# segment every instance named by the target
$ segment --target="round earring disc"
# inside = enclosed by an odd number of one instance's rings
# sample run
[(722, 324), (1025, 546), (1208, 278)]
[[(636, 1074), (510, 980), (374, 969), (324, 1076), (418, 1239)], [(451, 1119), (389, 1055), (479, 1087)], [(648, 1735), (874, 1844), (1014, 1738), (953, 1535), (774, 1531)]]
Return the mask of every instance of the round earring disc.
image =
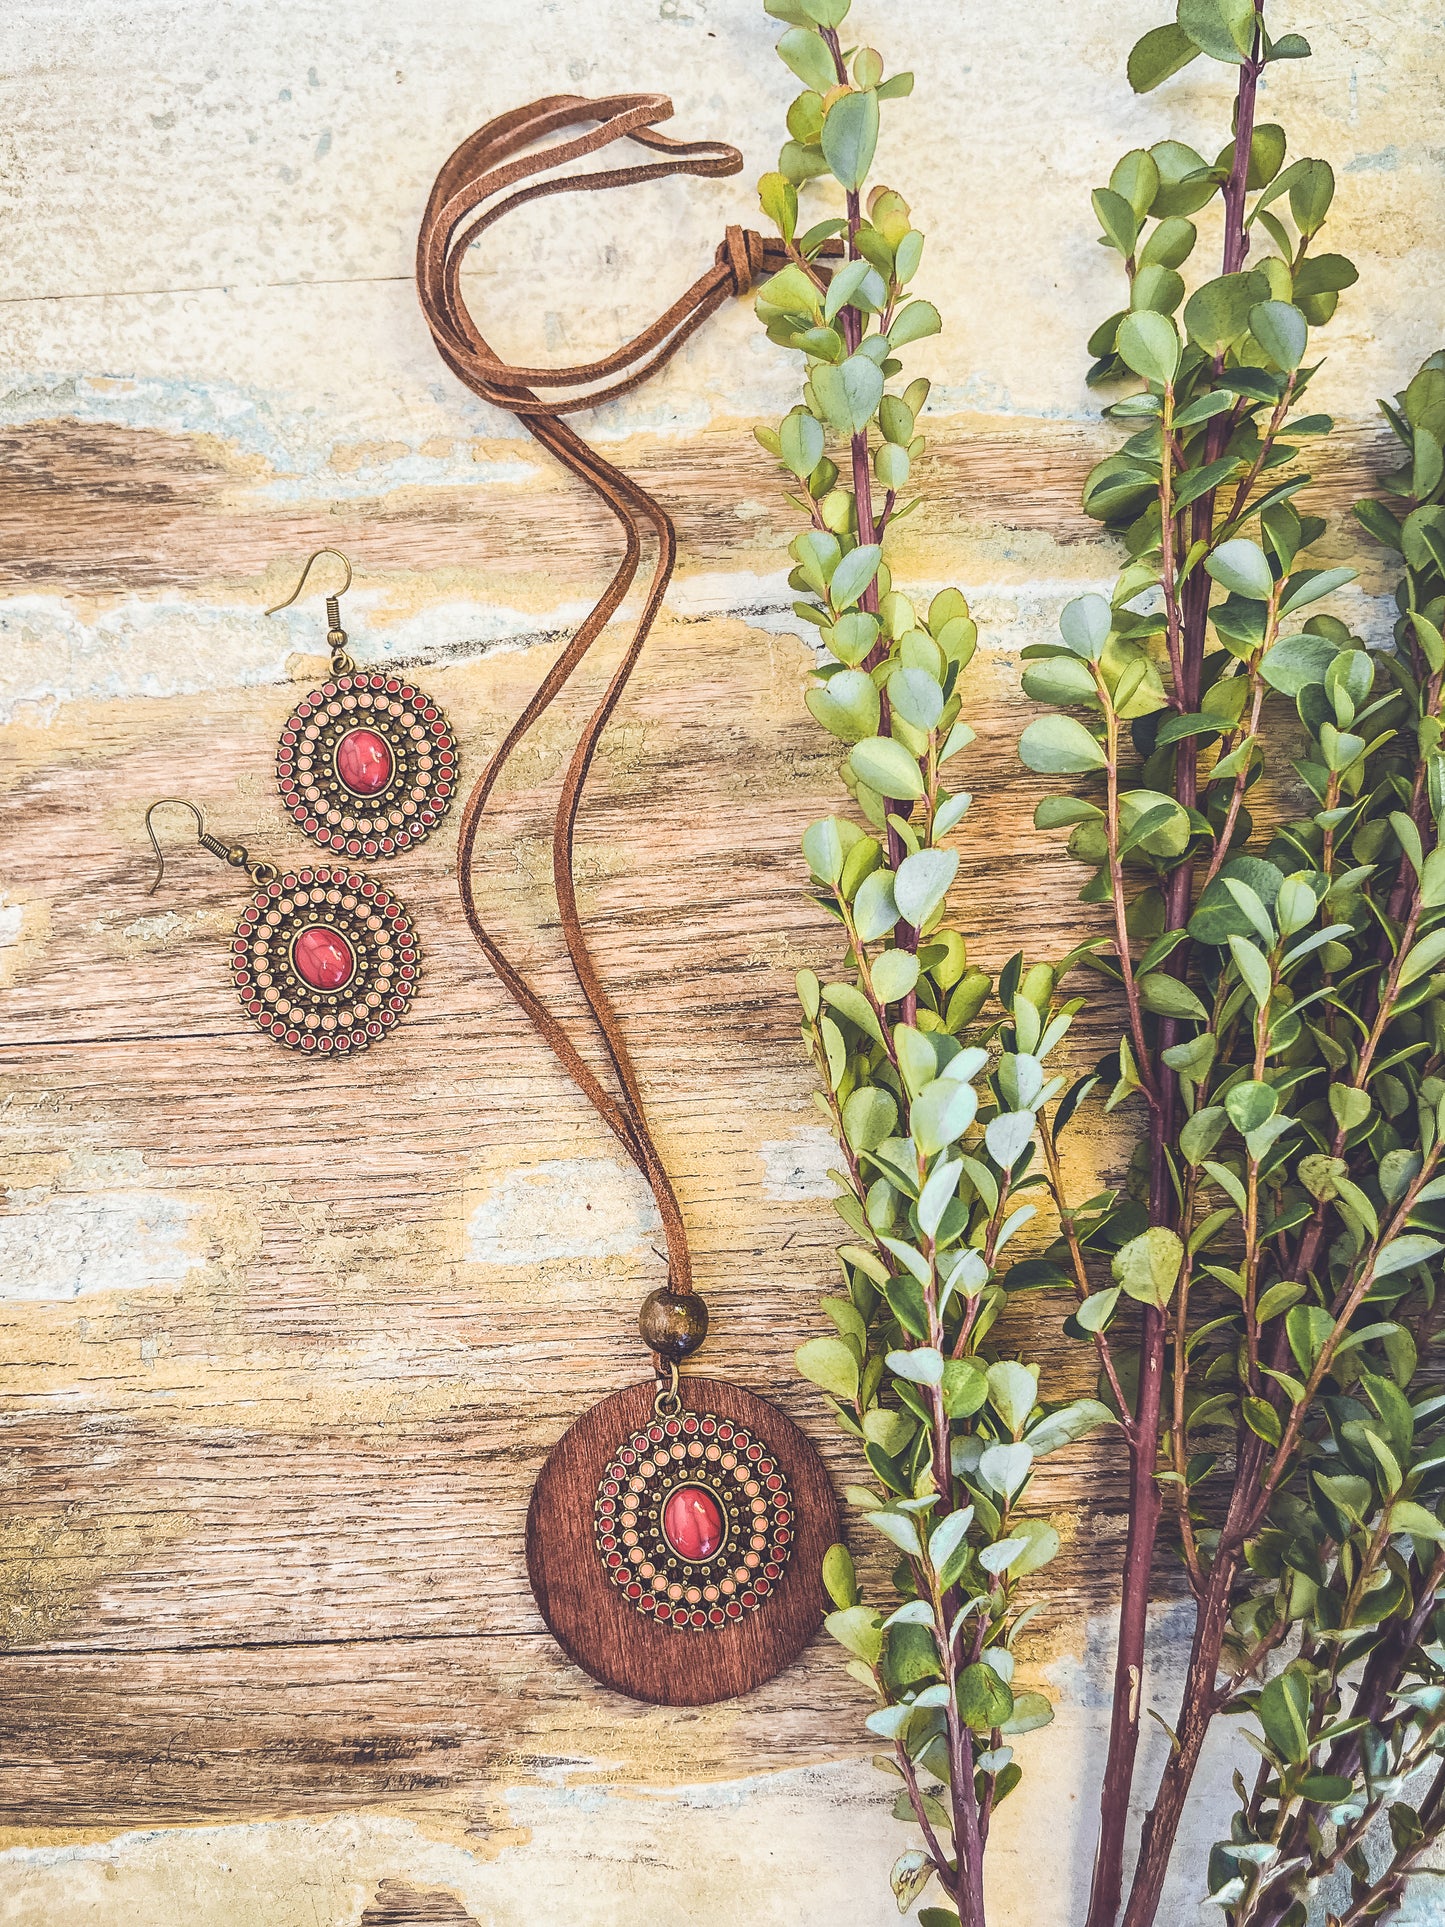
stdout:
[(300, 701), (284, 726), (277, 752), (277, 777), (282, 801), (299, 828), (325, 848), (347, 857), (390, 857), (423, 841), (450, 808), (457, 780), (457, 745), (444, 715), (425, 693), (395, 675), (357, 671), (334, 677)]
[(699, 1705), (748, 1693), (794, 1662), (817, 1631), (827, 1605), (820, 1572), (824, 1553), (841, 1536), (837, 1505), (825, 1467), (811, 1441), (776, 1407), (729, 1382), (686, 1376), (679, 1381), (680, 1412), (657, 1416), (652, 1380), (620, 1391), (588, 1410), (553, 1447), (534, 1485), (526, 1527), (529, 1582), (543, 1617), (568, 1656), (599, 1682), (638, 1700), (665, 1705)]
[(243, 1008), (258, 1026), (283, 1045), (314, 1056), (341, 1055), (364, 1049), (395, 1027), (408, 1008), (421, 973), (421, 951), (407, 909), (378, 882), (342, 868), (315, 867), (287, 874), (257, 890), (235, 927), (231, 958), (233, 976)]

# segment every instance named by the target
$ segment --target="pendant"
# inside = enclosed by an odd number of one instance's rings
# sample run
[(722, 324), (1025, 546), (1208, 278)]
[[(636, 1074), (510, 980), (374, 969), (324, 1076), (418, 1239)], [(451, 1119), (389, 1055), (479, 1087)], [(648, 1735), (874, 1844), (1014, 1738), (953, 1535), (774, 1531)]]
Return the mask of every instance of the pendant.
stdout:
[(456, 743), (444, 715), (425, 693), (392, 674), (352, 671), (336, 674), (298, 703), (283, 728), (277, 752), (277, 780), (283, 802), (297, 826), (322, 846), (349, 857), (391, 857), (423, 841), (450, 808), (457, 775)]
[(363, 1050), (396, 1026), (408, 1008), (421, 972), (421, 950), (406, 908), (377, 882), (341, 868), (306, 868), (260, 886), (244, 911), (232, 937), (232, 973), (244, 1009), (260, 1028), (284, 1046), (321, 1056)]
[(820, 1625), (827, 1603), (820, 1576), (824, 1552), (841, 1536), (835, 1498), (817, 1449), (791, 1421), (765, 1401), (725, 1381), (688, 1376), (660, 1395), (653, 1380), (630, 1387), (593, 1406), (555, 1445), (534, 1486), (528, 1517), (527, 1560), (530, 1583), (542, 1616), (568, 1656), (598, 1681), (639, 1700), (666, 1705), (699, 1705), (749, 1692), (795, 1661)]

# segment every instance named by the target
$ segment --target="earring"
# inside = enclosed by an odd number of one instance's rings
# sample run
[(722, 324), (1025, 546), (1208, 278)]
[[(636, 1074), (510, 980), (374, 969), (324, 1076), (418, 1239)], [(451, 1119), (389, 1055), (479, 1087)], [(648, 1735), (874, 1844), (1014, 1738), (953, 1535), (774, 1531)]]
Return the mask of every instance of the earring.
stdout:
[(296, 825), (323, 847), (350, 857), (390, 857), (424, 840), (450, 807), (457, 778), (456, 743), (442, 711), (424, 692), (397, 676), (359, 670), (345, 648), (348, 637), (340, 621), (339, 600), (352, 583), (351, 564), (338, 550), (323, 548), (310, 555), (292, 595), (265, 613), (272, 616), (298, 600), (315, 560), (327, 554), (341, 561), (347, 576), (339, 592), (326, 598), (332, 677), (295, 706), (282, 732), (277, 752), (277, 777), (282, 800)]
[(156, 809), (173, 806), (188, 809), (196, 821), (198, 843), (233, 868), (246, 870), (256, 890), (236, 925), (231, 944), (231, 972), (244, 1010), (260, 1029), (286, 1047), (325, 1056), (365, 1049), (395, 1027), (408, 1009), (421, 973), (421, 950), (406, 908), (377, 882), (342, 868), (305, 868), (282, 875), (272, 864), (252, 862), (244, 846), (225, 843), (207, 833), (201, 809), (185, 799), (168, 798), (151, 804), (144, 821), (156, 858), (156, 872), (148, 894), (153, 894), (163, 877), (164, 859), (152, 821)]

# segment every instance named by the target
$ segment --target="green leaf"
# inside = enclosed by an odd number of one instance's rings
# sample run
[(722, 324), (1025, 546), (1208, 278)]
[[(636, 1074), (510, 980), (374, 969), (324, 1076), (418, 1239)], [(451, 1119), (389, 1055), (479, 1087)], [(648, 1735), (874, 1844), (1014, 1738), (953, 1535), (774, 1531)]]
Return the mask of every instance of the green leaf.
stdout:
[(1273, 593), (1274, 579), (1263, 551), (1256, 542), (1243, 538), (1236, 538), (1220, 544), (1205, 560), (1206, 571), (1226, 589), (1252, 599), (1265, 600)]
[(1181, 980), (1163, 971), (1156, 971), (1141, 977), (1138, 982), (1139, 995), (1144, 1008), (1155, 1014), (1174, 1018), (1208, 1022), (1208, 1012), (1194, 991)]
[(780, 424), (778, 431), (782, 463), (800, 480), (812, 474), (824, 454), (825, 438), (822, 425), (804, 409), (800, 407), (791, 411)]
[(828, 984), (822, 991), (822, 1000), (879, 1044), (885, 1041), (876, 1015), (870, 1002), (857, 987), (847, 984)]
[(1248, 271), (1221, 276), (1204, 284), (1192, 295), (1185, 308), (1184, 323), (1191, 338), (1210, 355), (1221, 355), (1248, 330), (1251, 310), (1270, 296), (1269, 284), (1262, 273)]
[(872, 613), (855, 608), (840, 615), (830, 628), (825, 628), (825, 639), (831, 652), (847, 665), (854, 666), (861, 664), (876, 643), (879, 633), (879, 621)]
[(875, 1666), (881, 1653), (883, 1637), (878, 1615), (870, 1609), (861, 1605), (855, 1605), (828, 1615), (824, 1622), (827, 1631), (840, 1644), (870, 1667)]
[(1279, 605), (1279, 615), (1284, 616), (1290, 614), (1356, 578), (1357, 571), (1348, 567), (1329, 569), (1312, 569), (1301, 571), (1289, 578)]
[(1177, 1234), (1166, 1227), (1153, 1225), (1121, 1247), (1114, 1257), (1112, 1268), (1114, 1277), (1126, 1294), (1142, 1303), (1164, 1308), (1172, 1296), (1184, 1258), (1184, 1247)]
[(851, 435), (865, 430), (877, 409), (884, 391), (884, 377), (878, 363), (862, 353), (852, 355), (839, 364), (821, 363), (814, 367), (811, 378), (813, 394), (833, 427), (841, 434)]
[(1258, 1007), (1263, 1010), (1268, 1004), (1272, 990), (1272, 974), (1267, 960), (1258, 948), (1241, 935), (1230, 935), (1228, 945), (1239, 973)]
[(1348, 1131), (1363, 1123), (1372, 1111), (1372, 1101), (1367, 1091), (1342, 1084), (1331, 1084), (1328, 1096), (1331, 1113), (1340, 1127)]
[(917, 761), (901, 743), (890, 737), (874, 736), (855, 745), (848, 761), (858, 779), (886, 797), (898, 800), (916, 800), (924, 796), (924, 784)]
[(1035, 1691), (1024, 1691), (1014, 1695), (1013, 1710), (1008, 1720), (1003, 1723), (1003, 1732), (1012, 1735), (1019, 1734), (1037, 1729), (1050, 1723), (1054, 1717), (1053, 1706), (1044, 1695)]
[(891, 76), (876, 89), (879, 100), (902, 98), (911, 95), (914, 85), (914, 76), (912, 72), (906, 71)]
[(879, 109), (876, 92), (868, 89), (846, 93), (834, 101), (823, 123), (821, 142), (824, 155), (835, 178), (848, 190), (857, 190), (863, 185), (873, 161), (879, 129)]
[(967, 1506), (946, 1516), (931, 1531), (928, 1543), (928, 1558), (935, 1571), (942, 1570), (963, 1541), (974, 1516), (974, 1507)]
[(785, 242), (792, 242), (795, 233), (798, 210), (797, 189), (781, 173), (769, 172), (759, 180), (759, 199), (762, 210), (779, 230)]
[(1180, 1151), (1191, 1166), (1199, 1166), (1213, 1149), (1223, 1131), (1227, 1118), (1224, 1108), (1216, 1105), (1203, 1108), (1193, 1114), (1183, 1125), (1180, 1132)]
[(1323, 293), (1337, 293), (1353, 285), (1358, 279), (1358, 269), (1344, 256), (1337, 254), (1325, 254), (1307, 257), (1294, 276), (1294, 292), (1297, 300)]
[(1094, 678), (1086, 664), (1073, 656), (1061, 654), (1029, 662), (1022, 678), (1023, 692), (1036, 702), (1065, 706), (1097, 702), (1097, 690)]
[(1445, 1248), (1440, 1240), (1420, 1234), (1407, 1234), (1389, 1241), (1381, 1248), (1373, 1269), (1373, 1276), (1376, 1281), (1404, 1270), (1412, 1269), (1427, 1262)]
[(1398, 987), (1403, 988), (1436, 970), (1445, 959), (1445, 925), (1416, 942), (1406, 955), (1399, 972)]
[(897, 1124), (897, 1106), (891, 1094), (878, 1086), (861, 1086), (850, 1094), (843, 1107), (844, 1132), (850, 1147), (859, 1154), (872, 1150), (894, 1134)]
[(1303, 1764), (1310, 1752), (1309, 1717), (1309, 1689), (1303, 1677), (1292, 1670), (1287, 1670), (1266, 1684), (1258, 1696), (1257, 1713), (1266, 1736), (1283, 1759), (1295, 1764)]
[(1423, 1506), (1407, 1500), (1398, 1500), (1390, 1507), (1389, 1526), (1392, 1532), (1408, 1533), (1413, 1537), (1436, 1543), (1445, 1542), (1445, 1525)]
[(860, 939), (866, 943), (875, 941), (889, 933), (898, 921), (898, 913), (893, 891), (893, 874), (885, 868), (878, 868), (870, 873), (859, 886), (853, 900), (853, 915)]
[(1133, 256), (1138, 236), (1138, 219), (1133, 208), (1123, 195), (1110, 188), (1094, 190), (1092, 197), (1093, 208), (1109, 242), (1122, 257)]
[(777, 52), (787, 66), (806, 86), (819, 93), (826, 93), (836, 84), (837, 76), (829, 50), (818, 33), (809, 29), (797, 27), (784, 34), (777, 46)]
[(1237, 856), (1228, 859), (1215, 879), (1206, 887), (1189, 922), (1189, 934), (1198, 941), (1222, 947), (1231, 935), (1248, 933), (1252, 925), (1229, 891), (1227, 880), (1231, 878), (1247, 883), (1267, 909), (1275, 904), (1281, 884), (1281, 872), (1273, 865), (1257, 857)]
[(886, 286), (879, 272), (866, 259), (848, 262), (834, 271), (828, 285), (824, 301), (824, 319), (831, 324), (844, 306), (854, 306), (862, 312), (878, 312), (886, 299)]
[(908, 1514), (884, 1508), (868, 1512), (866, 1516), (868, 1523), (877, 1529), (904, 1553), (914, 1557), (921, 1557), (922, 1547), (917, 1526)]
[(957, 1682), (957, 1702), (959, 1713), (966, 1725), (974, 1732), (986, 1733), (1005, 1724), (1012, 1714), (1014, 1701), (1011, 1690), (990, 1666), (982, 1662), (975, 1662), (964, 1669)]
[(919, 958), (914, 953), (897, 949), (885, 951), (875, 958), (872, 967), (872, 981), (875, 994), (884, 1003), (896, 1002), (915, 988), (920, 974)]
[(1289, 1310), (1286, 1317), (1286, 1333), (1292, 1353), (1302, 1373), (1309, 1374), (1334, 1329), (1334, 1321), (1328, 1312), (1317, 1306), (1297, 1305)]
[[(1143, 249), (1140, 258), (1142, 265), (1158, 265), (1172, 269), (1178, 269), (1192, 252), (1197, 239), (1197, 230), (1192, 222), (1177, 216), (1170, 216), (1158, 222)], [(1227, 397), (1223, 405), (1229, 406)]]
[(1035, 719), (1024, 731), (1019, 746), (1020, 757), (1027, 768), (1039, 773), (1081, 773), (1105, 767), (1107, 759), (1104, 749), (1081, 723), (1069, 716), (1051, 715)]
[(1255, 306), (1249, 313), (1249, 330), (1276, 367), (1288, 372), (1298, 368), (1306, 350), (1309, 329), (1304, 316), (1290, 303), (1273, 300)]
[(916, 300), (907, 304), (895, 318), (888, 331), (889, 348), (895, 349), (909, 343), (941, 332), (942, 322), (937, 307), (925, 300)]
[(906, 485), (911, 469), (911, 461), (906, 449), (889, 442), (885, 442), (876, 448), (873, 459), (874, 472), (881, 486), (895, 493)]
[(800, 1373), (832, 1396), (846, 1403), (856, 1402), (860, 1381), (858, 1361), (852, 1349), (839, 1337), (820, 1337), (806, 1342), (796, 1350), (795, 1359)]
[(1198, 57), (1200, 48), (1178, 24), (1172, 23), (1146, 32), (1129, 53), (1126, 75), (1134, 92), (1140, 94), (1148, 92)]
[(926, 849), (904, 858), (895, 875), (895, 900), (904, 919), (913, 926), (920, 928), (942, 903), (957, 871), (959, 859), (957, 851)]
[(1253, 49), (1256, 19), (1253, 0), (1178, 0), (1177, 17), (1180, 28), (1201, 51), (1219, 60), (1235, 65), (1242, 65)]
[(1273, 1087), (1263, 1082), (1245, 1081), (1231, 1087), (1224, 1099), (1224, 1105), (1231, 1122), (1243, 1135), (1251, 1132), (1275, 1114), (1278, 1106), (1277, 1095)]
[(944, 1360), (937, 1348), (924, 1346), (911, 1349), (889, 1351), (885, 1357), (885, 1364), (891, 1373), (910, 1382), (932, 1387), (941, 1385), (944, 1371)]
[(822, 597), (826, 595), (828, 583), (839, 561), (841, 550), (837, 538), (830, 533), (814, 529), (808, 529), (799, 534), (789, 546), (789, 552), (796, 562), (809, 588)]
[(1102, 595), (1090, 594), (1073, 599), (1064, 606), (1059, 619), (1060, 636), (1073, 654), (1087, 661), (1099, 661), (1112, 630), (1113, 614), (1110, 604)]
[(972, 1086), (960, 1079), (944, 1077), (928, 1083), (911, 1104), (909, 1116), (910, 1131), (919, 1150), (926, 1156), (935, 1155), (957, 1139), (974, 1122), (978, 1107), (977, 1095)]
[[(946, 1362), (943, 1386), (946, 1412), (950, 1418), (958, 1419), (970, 1417), (984, 1405), (988, 1394), (988, 1386), (985, 1372), (973, 1359), (951, 1359)], [(979, 1266), (983, 1264), (981, 1256), (973, 1254)]]
[(1271, 1446), (1278, 1446), (1281, 1440), (1282, 1432), (1278, 1414), (1266, 1400), (1247, 1395), (1242, 1401), (1242, 1413), (1251, 1431)]
[(1113, 1314), (1121, 1294), (1118, 1287), (1091, 1293), (1079, 1306), (1074, 1315), (1075, 1320), (1082, 1329), (1092, 1334), (1102, 1331)]
[(842, 557), (833, 572), (828, 591), (830, 603), (840, 612), (849, 608), (858, 601), (875, 578), (881, 558), (881, 547), (876, 543), (857, 546)]
[(1097, 1398), (1083, 1398), (1047, 1415), (1026, 1434), (1023, 1442), (1030, 1446), (1036, 1456), (1042, 1456), (1080, 1439), (1101, 1425), (1114, 1422), (1115, 1414)]
[(1306, 163), (1289, 188), (1290, 209), (1296, 224), (1304, 236), (1312, 237), (1323, 224), (1333, 199), (1335, 188), (1335, 178), (1329, 163), (1321, 159), (1310, 159)]
[(1138, 221), (1142, 221), (1147, 214), (1159, 186), (1159, 170), (1153, 158), (1146, 149), (1136, 148), (1125, 154), (1114, 167), (1109, 183), (1109, 188), (1125, 197)]
[[(1061, 1539), (1057, 1530), (1046, 1520), (1034, 1518), (1012, 1520), (1010, 1527), (1015, 1543), (1022, 1540), (1022, 1546), (1010, 1560), (1006, 1569), (1011, 1578), (1022, 1577), (1042, 1568), (1056, 1557), (1061, 1547)], [(1006, 1724), (1012, 1731), (1025, 1730), (1014, 1726), (1012, 1716)]]
[(822, 683), (805, 691), (805, 704), (816, 720), (832, 734), (847, 742), (856, 743), (875, 734), (879, 726), (880, 706), (878, 691), (870, 676), (860, 670), (845, 669)]
[(893, 671), (888, 682), (888, 693), (892, 713), (925, 734), (936, 728), (940, 722), (944, 706), (943, 690), (937, 678), (930, 670), (919, 667), (907, 667)]
[(1172, 384), (1179, 365), (1181, 346), (1176, 328), (1167, 315), (1146, 311), (1129, 314), (1120, 325), (1116, 341), (1117, 351), (1128, 367), (1146, 380), (1164, 386)]
[(1003, 1360), (989, 1365), (987, 1372), (990, 1402), (1011, 1434), (1021, 1434), (1037, 1400), (1037, 1367), (1031, 1370), (1017, 1361)]
[(830, 817), (816, 820), (809, 825), (802, 838), (803, 853), (813, 875), (820, 880), (834, 886), (840, 882), (846, 853), (839, 818)]
[(1338, 652), (1337, 645), (1325, 636), (1302, 632), (1277, 642), (1265, 653), (1260, 665), (1261, 676), (1268, 685), (1283, 694), (1296, 698), (1306, 687), (1323, 685), (1328, 668)]
[(858, 1606), (859, 1598), (854, 1563), (846, 1545), (834, 1543), (824, 1556), (822, 1571), (825, 1587), (837, 1608), (843, 1610)]

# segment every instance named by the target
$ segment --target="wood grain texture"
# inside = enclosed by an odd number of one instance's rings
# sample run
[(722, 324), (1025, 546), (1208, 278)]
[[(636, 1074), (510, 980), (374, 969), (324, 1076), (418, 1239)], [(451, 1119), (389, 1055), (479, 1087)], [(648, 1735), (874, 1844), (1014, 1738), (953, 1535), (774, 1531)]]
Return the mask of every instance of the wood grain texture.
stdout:
[[(579, 1414), (643, 1373), (635, 1307), (663, 1274), (647, 1192), (478, 959), (456, 912), (454, 823), (383, 872), (419, 923), (428, 972), (404, 1027), (361, 1060), (304, 1064), (256, 1035), (236, 1009), (224, 949), (244, 896), (234, 875), (179, 837), (155, 898), (140, 816), (157, 795), (194, 795), (218, 830), (285, 864), (312, 856), (278, 806), (271, 756), (289, 705), (325, 671), (320, 604), (265, 619), (312, 547), (339, 545), (358, 565), (348, 623), (359, 662), (417, 670), (478, 769), (617, 560), (611, 518), (439, 371), (409, 280), (420, 197), (455, 139), (510, 103), (560, 89), (671, 91), (678, 133), (738, 141), (746, 176), (528, 210), (475, 286), (502, 348), (569, 361), (608, 351), (699, 268), (773, 156), (792, 85), (757, 0), (608, 0), (519, 8), (502, 0), (256, 0), (245, 7), (22, 0), (0, 20), (0, 196), (0, 988), (0, 1915), (17, 1927), (615, 1926), (723, 1917), (754, 1927), (884, 1927), (899, 1830), (861, 1722), (869, 1702), (824, 1639), (744, 1699), (673, 1709), (630, 1702), (588, 1680), (550, 1636), (527, 1587), (524, 1520), (536, 1473)], [(840, 799), (835, 754), (800, 702), (811, 656), (789, 613), (784, 550), (796, 524), (750, 428), (792, 405), (798, 373), (738, 304), (629, 407), (583, 425), (677, 517), (680, 575), (594, 773), (577, 842), (582, 905), (686, 1213), (712, 1329), (701, 1370), (756, 1390), (816, 1443), (837, 1491), (863, 1469), (791, 1362), (835, 1277), (828, 1146), (798, 1046), (793, 972), (836, 965), (835, 932), (803, 895), (799, 834)], [(1030, 829), (1035, 784), (1019, 780), (1017, 646), (1048, 636), (1067, 596), (1106, 585), (1118, 557), (1077, 506), (1088, 467), (1117, 444), (1083, 385), (1082, 332), (1115, 306), (1117, 266), (1088, 240), (1088, 194), (1127, 144), (1221, 138), (1229, 76), (1202, 63), (1145, 101), (1127, 94), (1122, 48), (1159, 18), (1157, 0), (990, 12), (918, 0), (888, 11), (886, 58), (918, 72), (905, 149), (880, 149), (929, 234), (924, 278), (946, 321), (908, 370), (934, 376), (921, 509), (890, 536), (890, 562), (912, 592), (960, 582), (981, 619), (956, 913), (978, 962), (1063, 951), (1079, 934), (1078, 871)], [(1379, 456), (1372, 409), (1436, 345), (1445, 207), (1433, 139), (1442, 29), (1418, 3), (1383, 14), (1325, 0), (1306, 24), (1318, 57), (1277, 76), (1292, 152), (1328, 155), (1339, 180), (1329, 242), (1360, 262), (1311, 396), (1342, 423), (1307, 497), (1363, 580), (1331, 606), (1383, 634), (1381, 559), (1355, 551), (1346, 516)], [(995, 1819), (993, 1913), (1001, 1927), (1056, 1927), (1079, 1912), (1124, 1497), (1118, 1453), (1104, 1434), (1047, 1460), (1034, 1490), (1066, 1541), (1019, 1664), (1057, 1702), (1057, 1725), (1019, 1743), (1026, 1780)], [(483, 836), (487, 915), (551, 1000), (580, 1018), (550, 899), (550, 816), (567, 751), (621, 644), (616, 634), (518, 755)], [(1061, 1394), (1089, 1389), (1088, 1358), (1058, 1335), (1059, 1306), (1032, 1296), (1000, 1328)], [(1123, 1176), (1128, 1126), (1120, 1118), (1079, 1134), (1068, 1155), (1080, 1195)], [(1075, 1067), (1107, 1047), (1119, 1013), (1097, 992), (1069, 1044)], [(1149, 1691), (1188, 1628), (1162, 1609)], [(882, 1554), (857, 1532), (864, 1591), (879, 1597)], [(1192, 1919), (1196, 1865), (1183, 1868), (1170, 1919)]]
[(477, 1927), (475, 1916), (466, 1910), (454, 1894), (438, 1889), (422, 1890), (396, 1880), (385, 1880), (378, 1889), (375, 1898), (362, 1914), (359, 1927), (428, 1927)]
[(537, 1478), (528, 1508), (526, 1551), (529, 1580), (541, 1614), (567, 1654), (597, 1682), (641, 1701), (668, 1706), (699, 1706), (743, 1696), (791, 1667), (819, 1629), (827, 1603), (820, 1578), (823, 1555), (840, 1535), (838, 1510), (825, 1467), (809, 1440), (778, 1411), (740, 1386), (689, 1373), (680, 1382), (681, 1411), (728, 1419), (745, 1426), (776, 1462), (794, 1506), (791, 1552), (771, 1595), (736, 1623), (696, 1632), (660, 1625), (630, 1606), (607, 1576), (595, 1545), (594, 1509), (604, 1469), (633, 1432), (650, 1423), (656, 1387), (650, 1382), (632, 1386), (593, 1407), (575, 1422), (553, 1448)]

